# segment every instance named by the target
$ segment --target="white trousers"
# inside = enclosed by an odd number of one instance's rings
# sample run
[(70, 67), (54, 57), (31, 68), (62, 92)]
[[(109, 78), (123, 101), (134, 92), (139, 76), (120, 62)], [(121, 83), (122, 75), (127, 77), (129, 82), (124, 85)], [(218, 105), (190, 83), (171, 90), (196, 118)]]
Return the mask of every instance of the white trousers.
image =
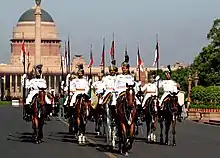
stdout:
[[(36, 94), (40, 92), (37, 90), (33, 90), (31, 91), (30, 91), (26, 99), (26, 104), (31, 104), (32, 100), (35, 94), (36, 96)], [(45, 100), (47, 104), (51, 104), (51, 100), (49, 99), (47, 95), (45, 95)]]
[[(164, 93), (161, 98), (159, 102), (159, 105), (160, 107), (163, 101), (170, 93), (168, 92), (164, 92)], [(177, 95), (178, 101), (178, 104), (182, 106), (180, 102), (179, 101), (180, 100), (179, 97), (181, 96)]]
[(143, 108), (148, 98), (150, 98), (152, 96), (158, 95), (155, 93), (147, 93), (144, 97), (142, 104), (142, 106)]
[(73, 106), (74, 102), (75, 103), (77, 95), (86, 93), (83, 91), (81, 92), (75, 92), (72, 97), (70, 102), (70, 106)]

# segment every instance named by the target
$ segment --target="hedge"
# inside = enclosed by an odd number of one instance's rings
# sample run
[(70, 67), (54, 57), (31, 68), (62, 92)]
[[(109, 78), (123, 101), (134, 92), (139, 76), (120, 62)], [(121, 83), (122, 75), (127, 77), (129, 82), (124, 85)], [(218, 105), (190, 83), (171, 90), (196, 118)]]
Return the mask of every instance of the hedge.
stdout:
[(207, 87), (199, 86), (195, 86), (197, 87), (193, 87), (191, 91), (191, 99), (193, 103), (202, 104), (216, 104), (214, 105), (220, 104), (220, 87), (218, 86), (211, 86)]

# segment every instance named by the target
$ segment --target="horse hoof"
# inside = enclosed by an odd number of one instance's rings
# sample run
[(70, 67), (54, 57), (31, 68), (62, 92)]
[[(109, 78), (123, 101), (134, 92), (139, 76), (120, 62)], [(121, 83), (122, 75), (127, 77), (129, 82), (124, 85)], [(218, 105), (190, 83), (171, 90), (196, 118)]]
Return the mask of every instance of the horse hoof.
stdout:
[(125, 156), (129, 156), (128, 152), (125, 152)]
[(173, 143), (172, 146), (176, 146), (176, 143)]
[(165, 145), (168, 145), (168, 142), (165, 142)]

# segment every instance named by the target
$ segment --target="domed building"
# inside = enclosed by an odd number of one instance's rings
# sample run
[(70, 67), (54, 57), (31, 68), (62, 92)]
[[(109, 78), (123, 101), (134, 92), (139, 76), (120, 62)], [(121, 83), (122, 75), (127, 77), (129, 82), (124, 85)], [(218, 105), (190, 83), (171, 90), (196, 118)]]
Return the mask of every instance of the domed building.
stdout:
[[(35, 58), (35, 6), (34, 8), (29, 9), (22, 14), (19, 19), (15, 27), (13, 27), (13, 32), (11, 40), (10, 38), (11, 52), (10, 60), (9, 64), (1, 64), (0, 69), (0, 73), (3, 77), (4, 83), (4, 94), (12, 96), (21, 96), (22, 87), (21, 86), (21, 77), (24, 72), (24, 69), (22, 61), (23, 59), (21, 55), (21, 49), (23, 41), (24, 41), (26, 49), (26, 73), (30, 73), (33, 67)], [(41, 8), (41, 44), (40, 49), (41, 55), (41, 62), (43, 65), (43, 73), (49, 87), (50, 88), (54, 88), (58, 87), (61, 76), (60, 64), (61, 62), (60, 55), (61, 49), (61, 40), (59, 39), (58, 32), (56, 26), (52, 17), (48, 12)]]

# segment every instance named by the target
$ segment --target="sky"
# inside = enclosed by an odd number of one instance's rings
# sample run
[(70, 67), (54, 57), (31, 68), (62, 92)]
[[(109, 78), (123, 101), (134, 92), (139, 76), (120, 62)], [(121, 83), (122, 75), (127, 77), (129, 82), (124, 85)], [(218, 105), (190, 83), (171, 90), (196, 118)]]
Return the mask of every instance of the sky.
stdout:
[[(130, 57), (130, 65), (136, 65), (137, 59), (137, 51), (138, 43), (140, 46), (140, 54), (144, 62), (145, 66), (152, 66), (154, 58), (154, 51), (156, 43), (156, 33), (159, 37), (160, 59), (160, 65), (174, 64), (177, 60), (186, 64), (191, 63), (196, 55), (201, 51), (202, 47), (208, 43), (206, 36), (213, 23), (213, 19), (220, 18), (220, 0), (163, 0), (105, 0), (42, 0), (42, 8), (51, 14), (56, 24), (59, 34), (61, 40), (66, 40), (69, 34), (71, 42), (71, 49), (72, 55), (77, 54), (82, 54), (87, 62), (89, 61), (89, 54), (90, 44), (93, 44), (93, 51), (94, 65), (99, 65), (101, 59), (102, 43), (103, 36), (106, 40), (106, 63), (109, 63), (109, 57), (112, 37), (114, 32), (116, 47), (115, 54), (118, 66), (124, 59), (124, 51), (127, 44), (128, 47), (128, 53)], [(0, 6), (0, 56), (0, 62), (8, 63), (10, 58), (10, 40), (12, 36), (12, 30), (23, 12), (34, 6), (34, 0), (6, 0)]]

